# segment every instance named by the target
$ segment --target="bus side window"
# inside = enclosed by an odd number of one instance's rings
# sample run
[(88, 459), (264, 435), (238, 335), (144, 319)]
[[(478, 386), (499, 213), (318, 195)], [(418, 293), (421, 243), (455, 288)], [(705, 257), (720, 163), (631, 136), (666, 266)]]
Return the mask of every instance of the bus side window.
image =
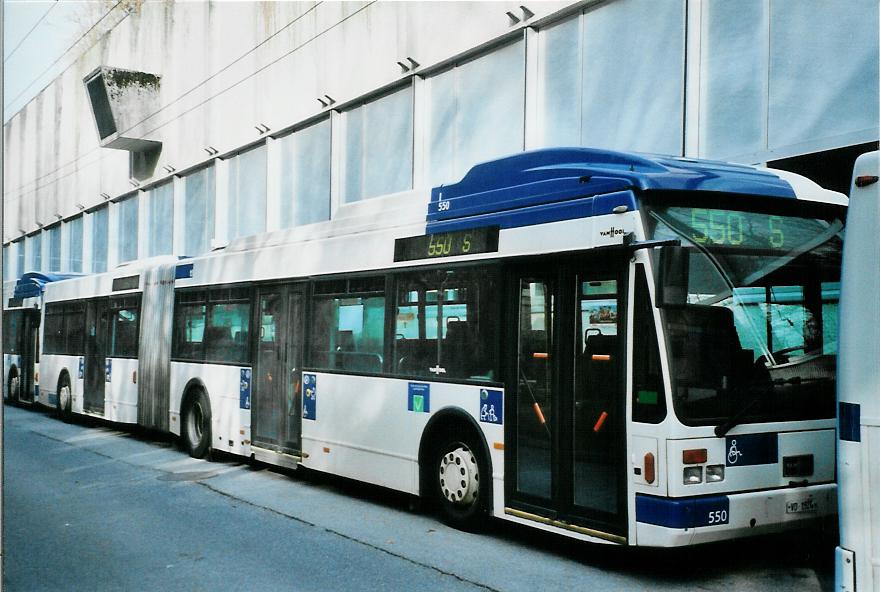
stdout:
[(383, 276), (316, 282), (313, 309), (310, 353), (312, 366), (317, 368), (367, 374), (379, 374), (383, 372), (384, 362), (385, 301)]
[(394, 328), (395, 338), (392, 373), (427, 378), (438, 377), (477, 380), (493, 380), (496, 375), (497, 358), (495, 333), (498, 325), (496, 274), (491, 269), (433, 270), (402, 276), (398, 281), (396, 309), (397, 313)]
[(633, 402), (632, 419), (637, 422), (654, 423), (661, 423), (667, 414), (656, 329), (648, 289), (644, 265), (637, 263), (634, 301), (633, 354)]

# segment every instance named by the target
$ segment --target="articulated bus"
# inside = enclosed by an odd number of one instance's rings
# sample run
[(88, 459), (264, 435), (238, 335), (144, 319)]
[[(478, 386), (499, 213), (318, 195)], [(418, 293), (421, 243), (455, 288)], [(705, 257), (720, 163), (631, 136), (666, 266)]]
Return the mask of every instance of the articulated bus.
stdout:
[(846, 198), (790, 173), (715, 162), (577, 148), (556, 148), (523, 153), (474, 166), (459, 182), (434, 188), (429, 196), (416, 191), (342, 205), (331, 221), (234, 241), (211, 255), (50, 284), (45, 291), (41, 401), (55, 400), (62, 418), (80, 414), (172, 432), (196, 458), (217, 450), (287, 467), (327, 472), (423, 497), (438, 505), (442, 519), (457, 528), (476, 528), (489, 516), (589, 541), (652, 546), (681, 546), (805, 526), (835, 513), (835, 375), (837, 304)]
[(43, 288), (48, 283), (74, 277), (75, 274), (47, 274), (29, 271), (16, 281), (5, 282), (3, 288), (3, 372), (4, 398), (12, 404), (31, 405), (39, 395), (39, 331)]
[(843, 592), (880, 592), (880, 367), (880, 300), (877, 295), (880, 291), (880, 244), (877, 240), (877, 230), (880, 226), (880, 151), (859, 156), (854, 168), (846, 243), (843, 256), (838, 397), (838, 465), (840, 544), (836, 551), (836, 590)]

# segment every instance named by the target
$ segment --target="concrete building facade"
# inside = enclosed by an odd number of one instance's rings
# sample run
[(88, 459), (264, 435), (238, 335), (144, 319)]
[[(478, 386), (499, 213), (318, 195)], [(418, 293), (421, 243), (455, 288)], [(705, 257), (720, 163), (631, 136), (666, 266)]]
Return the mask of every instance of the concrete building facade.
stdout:
[(430, 187), (458, 180), (476, 162), (544, 146), (590, 146), (775, 165), (800, 172), (829, 187), (843, 190), (856, 154), (876, 147), (880, 134), (880, 11), (877, 0), (658, 0), (555, 2), (182, 2), (166, 1), (117, 3), (99, 36), (84, 39), (77, 59), (4, 126), (3, 259), (5, 280), (30, 270), (98, 272), (135, 259), (168, 254), (197, 255), (241, 237), (332, 219), (342, 205), (405, 191), (424, 199)]

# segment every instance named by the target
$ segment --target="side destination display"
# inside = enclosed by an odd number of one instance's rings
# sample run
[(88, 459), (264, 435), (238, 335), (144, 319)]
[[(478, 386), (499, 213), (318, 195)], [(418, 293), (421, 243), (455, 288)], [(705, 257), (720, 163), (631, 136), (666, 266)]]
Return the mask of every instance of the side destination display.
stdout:
[(494, 252), (498, 252), (499, 227), (495, 226), (458, 231), (436, 233), (419, 236), (403, 238), (395, 240), (394, 261), (398, 262), (425, 259), (432, 259), (455, 256)]

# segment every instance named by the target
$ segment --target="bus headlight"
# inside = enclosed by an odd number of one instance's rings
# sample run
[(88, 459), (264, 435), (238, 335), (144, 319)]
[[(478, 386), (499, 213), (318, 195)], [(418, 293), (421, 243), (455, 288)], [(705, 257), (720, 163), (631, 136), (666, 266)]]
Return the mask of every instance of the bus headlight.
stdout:
[(719, 482), (724, 480), (725, 465), (710, 465), (706, 467), (706, 482), (709, 483), (715, 482)]
[(683, 475), (683, 482), (685, 485), (692, 484), (697, 484), (702, 483), (703, 478), (702, 475), (702, 466), (690, 466), (684, 468)]

